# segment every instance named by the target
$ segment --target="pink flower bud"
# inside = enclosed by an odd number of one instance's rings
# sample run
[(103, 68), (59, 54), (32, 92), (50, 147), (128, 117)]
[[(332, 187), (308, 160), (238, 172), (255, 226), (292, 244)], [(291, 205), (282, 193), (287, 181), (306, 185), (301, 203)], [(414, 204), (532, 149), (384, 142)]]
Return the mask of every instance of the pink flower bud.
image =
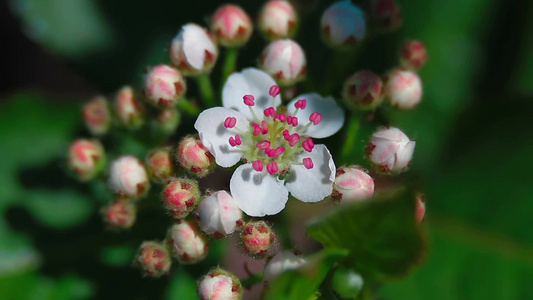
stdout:
[(410, 110), (416, 108), (420, 102), (422, 97), (422, 83), (417, 73), (410, 71), (394, 70), (387, 75), (385, 86), (385, 95), (388, 101), (395, 107), (402, 110)]
[(206, 233), (214, 236), (218, 238), (226, 236), (233, 233), (237, 227), (243, 224), (242, 217), (242, 212), (237, 205), (233, 198), (225, 191), (218, 191), (209, 195), (202, 200), (198, 206), (197, 212), (199, 217), (200, 228)]
[(83, 118), (87, 127), (92, 134), (97, 135), (102, 135), (107, 133), (110, 127), (111, 123), (111, 115), (108, 103), (104, 97), (98, 96), (83, 105), (82, 112)]
[(211, 172), (215, 166), (215, 161), (213, 156), (204, 146), (198, 136), (186, 136), (181, 140), (176, 152), (177, 159), (180, 165), (185, 169), (189, 171), (196, 176), (201, 178), (205, 176)]
[(268, 39), (273, 40), (292, 37), (296, 31), (298, 17), (294, 8), (288, 1), (276, 0), (271, 0), (264, 4), (258, 16), (258, 28)]
[(159, 242), (153, 241), (144, 241), (141, 245), (135, 261), (138, 265), (142, 267), (145, 275), (155, 277), (159, 277), (162, 275), (167, 274), (170, 270), (171, 265), (172, 261), (168, 250), (165, 244)]
[(387, 128), (382, 128), (373, 134), (370, 143), (366, 149), (368, 155), (371, 162), (383, 172), (399, 172), (408, 168), (411, 163), (411, 161), (415, 146), (415, 141), (411, 141), (402, 131), (394, 127), (385, 127)]
[(115, 103), (114, 107), (116, 115), (121, 124), (131, 129), (136, 129), (142, 126), (145, 122), (145, 110), (142, 104), (136, 99), (134, 90), (130, 86), (126, 86), (118, 91), (115, 99)]
[(354, 5), (349, 1), (338, 1), (328, 7), (321, 17), (321, 28), (322, 36), (326, 44), (333, 48), (337, 48), (345, 46), (351, 46), (360, 42), (366, 36), (366, 21), (363, 12), (358, 6)]
[(271, 246), (275, 240), (275, 236), (272, 229), (266, 222), (262, 221), (255, 222), (250, 222), (245, 224), (243, 228), (240, 236), (241, 246), (242, 251), (246, 254), (252, 257), (257, 259), (262, 258), (266, 255)]
[(135, 223), (137, 210), (134, 204), (124, 199), (119, 199), (111, 203), (110, 205), (103, 209), (103, 214), (105, 223), (111, 228), (118, 229), (125, 229), (130, 228)]
[(161, 109), (155, 117), (154, 124), (156, 129), (163, 133), (168, 135), (174, 133), (180, 122), (181, 118), (181, 114), (176, 108), (172, 107)]
[(171, 152), (169, 148), (159, 148), (151, 151), (147, 154), (145, 161), (147, 170), (150, 177), (154, 182), (159, 183), (165, 183), (168, 179), (174, 175), (174, 167), (173, 162), (171, 156)]
[(416, 205), (415, 218), (417, 223), (419, 224), (423, 222), (425, 217), (426, 208), (426, 204), (425, 195), (421, 193), (417, 193), (415, 196), (416, 201)]
[(413, 70), (417, 70), (424, 66), (428, 60), (428, 56), (427, 51), (425, 46), (422, 42), (414, 40), (409, 40), (404, 43), (400, 55), (400, 63), (403, 68)]
[(266, 281), (271, 282), (274, 280), (285, 271), (294, 270), (304, 265), (307, 261), (299, 255), (297, 255), (292, 251), (285, 250), (279, 252), (265, 265), (263, 273), (263, 279)]
[(178, 178), (169, 181), (162, 192), (162, 201), (166, 209), (176, 218), (180, 219), (186, 217), (196, 206), (200, 198), (200, 193), (197, 182), (193, 180)]
[(79, 140), (74, 141), (69, 148), (68, 157), (68, 167), (80, 181), (88, 181), (92, 179), (103, 169), (105, 162), (105, 154), (104, 149), (98, 140), (77, 139)]
[(108, 181), (110, 188), (116, 193), (123, 196), (135, 199), (142, 197), (149, 192), (150, 184), (146, 170), (142, 162), (141, 162), (136, 158), (132, 156), (121, 156), (111, 163)]
[(246, 43), (249, 39), (253, 30), (253, 24), (248, 14), (239, 6), (230, 4), (226, 4), (219, 7), (212, 17), (211, 24), (211, 29), (215, 34), (220, 44), (227, 47), (237, 47)]
[(178, 100), (183, 97), (186, 92), (186, 83), (181, 74), (178, 70), (170, 66), (161, 64), (154, 67), (149, 70), (144, 79), (144, 88), (143, 90), (147, 98), (151, 103), (161, 107), (175, 106)]
[(383, 99), (383, 82), (379, 76), (372, 72), (368, 71), (359, 71), (347, 78), (344, 83), (342, 92), (343, 98), (346, 104), (353, 109), (368, 110), (373, 109), (382, 103)]
[(200, 282), (198, 286), (198, 295), (201, 300), (238, 300), (242, 299), (242, 287), (238, 278), (234, 275), (220, 268), (216, 268), (208, 273)]
[(277, 40), (270, 43), (264, 50), (260, 58), (259, 63), (260, 67), (276, 79), (279, 84), (284, 86), (291, 85), (304, 79), (306, 72), (306, 59), (305, 54), (300, 46), (295, 41), (288, 39), (283, 40)]
[(401, 26), (402, 22), (402, 14), (396, 0), (372, 0), (370, 4), (370, 15), (372, 19), (372, 23), (375, 28), (380, 31), (389, 31), (394, 30)]
[(337, 169), (336, 176), (331, 197), (335, 200), (345, 202), (362, 200), (372, 198), (374, 191), (374, 181), (361, 166), (345, 166)]
[(169, 230), (167, 238), (167, 242), (172, 251), (172, 255), (181, 263), (186, 264), (192, 264), (204, 259), (208, 252), (208, 241), (205, 236), (203, 236), (199, 229), (191, 221), (178, 220)]
[(169, 52), (171, 60), (179, 69), (184, 75), (199, 75), (209, 73), (218, 58), (218, 48), (216, 44), (215, 38), (209, 31), (196, 24), (190, 23), (183, 26), (182, 29), (176, 37), (172, 41)]

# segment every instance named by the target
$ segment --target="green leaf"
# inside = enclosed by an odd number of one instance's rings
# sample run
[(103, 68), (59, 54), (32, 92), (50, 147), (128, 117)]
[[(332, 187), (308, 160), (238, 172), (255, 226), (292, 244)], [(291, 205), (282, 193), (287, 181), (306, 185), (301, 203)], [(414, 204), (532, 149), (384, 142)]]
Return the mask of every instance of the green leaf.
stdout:
[(307, 264), (296, 270), (285, 272), (272, 283), (266, 293), (265, 298), (275, 300), (279, 299), (294, 300), (300, 300), (315, 299), (314, 297), (317, 293), (319, 287), (334, 264), (348, 254), (347, 250), (335, 249), (326, 249), (310, 257)]
[(350, 250), (350, 255), (346, 258), (346, 263), (356, 268), (366, 279), (383, 280), (404, 275), (420, 260), (424, 251), (424, 242), (420, 230), (415, 221), (415, 199), (413, 194), (406, 192), (392, 199), (377, 199), (369, 201), (358, 202), (341, 206), (319, 219), (308, 225), (307, 234), (322, 243), (327, 248), (341, 248)]

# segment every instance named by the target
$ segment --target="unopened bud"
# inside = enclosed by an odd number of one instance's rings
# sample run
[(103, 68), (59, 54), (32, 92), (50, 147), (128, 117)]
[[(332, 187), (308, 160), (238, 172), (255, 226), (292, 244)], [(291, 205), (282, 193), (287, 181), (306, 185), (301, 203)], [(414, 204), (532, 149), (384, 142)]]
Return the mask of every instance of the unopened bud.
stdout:
[(417, 73), (411, 71), (393, 70), (387, 75), (385, 85), (385, 95), (388, 101), (395, 107), (402, 110), (410, 110), (416, 108), (420, 102), (422, 97), (422, 83)]
[(201, 231), (191, 221), (178, 220), (170, 229), (167, 238), (167, 242), (172, 251), (172, 255), (181, 263), (186, 264), (192, 264), (204, 259), (208, 252), (208, 241), (206, 237), (202, 235)]
[(116, 229), (126, 229), (131, 228), (134, 223), (136, 219), (137, 210), (135, 205), (125, 199), (120, 199), (119, 199), (111, 203), (110, 205), (103, 209), (103, 214), (105, 223), (111, 228)]
[(278, 0), (272, 0), (266, 2), (263, 6), (258, 17), (258, 28), (268, 39), (273, 40), (293, 37), (295, 31), (296, 33), (298, 17), (294, 8), (288, 1)]
[(396, 0), (372, 0), (370, 4), (370, 15), (372, 19), (372, 23), (374, 28), (379, 31), (385, 32), (394, 30), (401, 26), (403, 20), (401, 12)]
[(373, 109), (382, 103), (383, 99), (383, 82), (379, 76), (372, 72), (368, 71), (360, 71), (355, 73), (346, 79), (343, 86), (342, 94), (346, 104), (353, 109), (368, 110)]
[(203, 177), (210, 173), (215, 166), (215, 160), (213, 156), (207, 148), (205, 148), (198, 136), (186, 136), (181, 140), (176, 152), (176, 156), (179, 163), (182, 167), (198, 177)]
[(155, 182), (161, 184), (167, 182), (168, 179), (174, 175), (174, 167), (171, 155), (171, 152), (169, 148), (159, 148), (151, 151), (147, 154), (145, 161), (147, 170), (149, 174), (151, 179)]
[(116, 193), (120, 195), (135, 199), (140, 198), (147, 194), (150, 187), (150, 184), (146, 170), (142, 162), (132, 156), (123, 156), (116, 159), (111, 163), (108, 182), (111, 189)]
[(409, 40), (404, 43), (401, 50), (400, 57), (400, 63), (403, 68), (413, 70), (417, 70), (423, 67), (426, 63), (428, 59), (427, 51), (425, 46), (422, 42), (414, 40)]
[(292, 251), (285, 250), (279, 252), (265, 265), (263, 273), (263, 279), (266, 281), (271, 282), (284, 272), (297, 269), (303, 265), (307, 262), (304, 258), (296, 254)]
[(143, 90), (147, 98), (151, 103), (161, 107), (175, 106), (178, 100), (183, 97), (186, 92), (186, 83), (180, 72), (176, 69), (170, 66), (161, 64), (154, 67), (149, 70), (145, 77), (145, 85)]
[(366, 148), (367, 154), (371, 162), (382, 172), (400, 172), (406, 169), (410, 166), (416, 142), (413, 141), (399, 129), (394, 127), (387, 127), (380, 129), (372, 135), (370, 143)]
[(334, 200), (345, 202), (363, 200), (371, 198), (374, 192), (374, 180), (361, 166), (344, 166), (337, 169), (336, 176), (333, 187), (333, 192), (331, 196)]
[(294, 41), (289, 39), (277, 40), (270, 43), (263, 51), (260, 57), (259, 62), (260, 67), (273, 77), (279, 84), (284, 86), (291, 85), (304, 79), (307, 69), (305, 53), (299, 45)]
[(424, 221), (426, 209), (426, 202), (425, 195), (421, 193), (417, 193), (415, 196), (416, 202), (416, 207), (415, 216), (416, 222), (420, 224)]
[(364, 285), (364, 280), (362, 276), (358, 273), (350, 269), (341, 267), (334, 271), (336, 272), (333, 275), (331, 283), (332, 290), (337, 299), (358, 299), (358, 296)]
[(137, 99), (134, 91), (130, 86), (126, 86), (119, 90), (116, 96), (114, 105), (115, 113), (120, 123), (127, 127), (131, 129), (136, 129), (142, 126), (145, 122), (145, 109), (141, 103)]
[(98, 140), (79, 139), (72, 143), (69, 148), (68, 157), (68, 167), (80, 181), (88, 181), (94, 178), (103, 168), (105, 164), (105, 154), (104, 149)]
[(160, 110), (154, 121), (155, 127), (158, 131), (168, 135), (174, 133), (179, 124), (181, 120), (181, 114), (176, 108), (172, 107), (168, 107)]
[(143, 270), (145, 275), (155, 277), (159, 277), (163, 275), (169, 273), (172, 261), (168, 250), (165, 244), (159, 242), (153, 241), (146, 241), (141, 244), (136, 259), (136, 263), (141, 266)]
[(243, 227), (240, 237), (241, 244), (241, 248), (244, 253), (254, 258), (262, 258), (265, 256), (275, 240), (275, 236), (273, 231), (267, 223), (263, 221), (252, 222), (246, 223)]
[(220, 44), (227, 47), (237, 47), (246, 43), (249, 39), (253, 30), (253, 24), (248, 14), (239, 6), (230, 4), (226, 4), (218, 8), (217, 11), (213, 14), (211, 22), (211, 29), (215, 34)]
[(83, 105), (82, 109), (82, 113), (84, 121), (87, 127), (92, 134), (97, 135), (102, 135), (107, 133), (110, 127), (111, 123), (111, 115), (108, 103), (106, 99), (102, 96), (98, 96)]
[(243, 293), (241, 284), (238, 278), (234, 275), (220, 268), (216, 268), (208, 273), (200, 282), (198, 286), (198, 295), (201, 300), (238, 300), (242, 299), (242, 293)]
[(227, 236), (235, 231), (237, 227), (243, 225), (242, 213), (234, 199), (225, 191), (218, 191), (209, 195), (202, 200), (198, 206), (197, 212), (199, 217), (200, 227), (206, 233), (218, 238)]
[(164, 206), (175, 218), (180, 219), (185, 217), (192, 211), (193, 211), (200, 199), (200, 192), (196, 181), (182, 178), (177, 178), (169, 180), (162, 192), (162, 201)]
[(215, 38), (209, 31), (196, 24), (190, 23), (183, 26), (181, 30), (173, 40), (170, 47), (170, 58), (172, 61), (180, 70), (185, 75), (199, 75), (209, 73), (218, 58), (218, 48), (216, 44)]
[(339, 48), (356, 45), (366, 36), (366, 22), (362, 10), (357, 6), (348, 1), (338, 1), (328, 7), (321, 17), (321, 30), (323, 39), (326, 44), (333, 48)]

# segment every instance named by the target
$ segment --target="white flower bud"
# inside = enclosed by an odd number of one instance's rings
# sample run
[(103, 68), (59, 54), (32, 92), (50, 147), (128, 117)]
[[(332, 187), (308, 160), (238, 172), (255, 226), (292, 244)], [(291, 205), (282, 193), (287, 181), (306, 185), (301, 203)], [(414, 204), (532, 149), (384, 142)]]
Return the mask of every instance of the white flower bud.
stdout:
[(223, 237), (233, 233), (238, 226), (242, 225), (242, 211), (238, 208), (237, 204), (229, 194), (225, 191), (217, 191), (206, 197), (199, 203), (197, 212), (199, 216), (200, 226), (202, 230), (208, 234), (213, 235), (216, 237)]
[(189, 221), (177, 221), (170, 229), (168, 234), (167, 241), (169, 246), (172, 250), (173, 255), (180, 263), (187, 264), (195, 263), (205, 258), (208, 252), (208, 240), (202, 234), (195, 224)]
[(227, 47), (237, 47), (246, 43), (251, 36), (253, 29), (253, 24), (248, 14), (239, 6), (230, 4), (226, 4), (218, 8), (217, 11), (213, 14), (211, 22), (211, 28), (217, 37), (220, 44)]
[(174, 106), (177, 102), (186, 92), (186, 84), (180, 72), (176, 69), (170, 66), (164, 65), (157, 65), (149, 70), (145, 77), (145, 83), (144, 92), (148, 100), (153, 104), (163, 107)]
[(368, 199), (372, 197), (374, 193), (374, 180), (361, 166), (345, 166), (337, 169), (332, 196), (334, 200), (346, 202), (347, 201), (354, 201)]
[(327, 44), (334, 48), (338, 47), (354, 45), (361, 41), (365, 37), (366, 31), (366, 21), (362, 11), (358, 6), (354, 5), (349, 1), (340, 1), (330, 5), (323, 14), (321, 20), (321, 29), (324, 40)]
[(276, 0), (266, 1), (259, 14), (258, 19), (258, 25), (259, 29), (268, 39), (273, 40), (292, 37), (295, 32), (298, 19), (296, 12), (292, 5), (288, 1)]
[(305, 53), (299, 45), (295, 41), (288, 39), (272, 41), (264, 50), (259, 60), (260, 67), (273, 77), (279, 84), (284, 86), (291, 85), (304, 79), (307, 70)]
[(242, 297), (242, 287), (240, 282), (237, 277), (230, 273), (219, 268), (216, 268), (208, 273), (201, 281), (198, 286), (198, 294), (201, 300), (240, 300)]
[(295, 255), (292, 251), (281, 251), (272, 258), (265, 266), (263, 273), (263, 279), (267, 281), (271, 282), (284, 272), (297, 269), (302, 266), (307, 262), (305, 259), (300, 256)]
[(136, 129), (142, 126), (145, 122), (145, 109), (142, 103), (138, 101), (133, 88), (129, 86), (125, 86), (119, 90), (115, 98), (114, 109), (116, 115), (120, 123), (130, 129)]
[(105, 162), (105, 154), (104, 149), (98, 140), (78, 139), (70, 145), (68, 153), (68, 166), (80, 181), (88, 181), (92, 179), (103, 169)]
[(169, 273), (172, 261), (168, 250), (165, 244), (159, 242), (153, 241), (146, 241), (141, 244), (135, 261), (144, 271), (145, 275), (155, 277), (159, 277), (163, 275)]
[(373, 134), (370, 143), (366, 149), (371, 162), (378, 167), (381, 172), (399, 172), (408, 168), (411, 162), (415, 146), (415, 141), (411, 141), (407, 135), (397, 128), (391, 127), (385, 127), (387, 128), (382, 128)]
[(173, 40), (170, 47), (170, 58), (172, 61), (180, 70), (185, 75), (199, 75), (208, 73), (214, 65), (218, 57), (218, 49), (215, 38), (211, 33), (197, 24), (190, 23), (183, 26), (181, 31), (179, 33)]
[(416, 108), (420, 102), (422, 97), (422, 83), (417, 73), (410, 71), (394, 70), (387, 75), (385, 86), (385, 95), (387, 99), (393, 106), (403, 110), (410, 110)]
[(139, 198), (143, 196), (148, 192), (150, 185), (147, 173), (143, 163), (133, 156), (123, 156), (118, 158), (111, 163), (110, 172), (108, 182), (110, 187), (115, 193), (132, 198)]
[(92, 134), (97, 135), (103, 135), (107, 133), (110, 127), (111, 123), (111, 115), (110, 111), (109, 106), (106, 99), (102, 96), (97, 96), (88, 102), (84, 104), (82, 108), (82, 112), (83, 118), (87, 127)]

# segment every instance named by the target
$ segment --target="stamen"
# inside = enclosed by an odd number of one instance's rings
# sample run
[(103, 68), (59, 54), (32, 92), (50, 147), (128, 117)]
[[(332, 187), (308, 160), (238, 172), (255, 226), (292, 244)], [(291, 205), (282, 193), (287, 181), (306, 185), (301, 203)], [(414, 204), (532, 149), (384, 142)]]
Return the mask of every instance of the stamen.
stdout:
[(287, 116), (283, 114), (275, 114), (277, 115), (273, 118), (276, 120), (279, 120), (281, 122), (285, 122), (287, 120)]
[(279, 171), (278, 166), (276, 162), (272, 162), (267, 164), (267, 172), (271, 175), (275, 174), (275, 173)]
[(314, 112), (310, 115), (309, 120), (309, 121), (316, 125), (322, 120), (322, 116), (321, 114), (317, 112)]
[(303, 165), (308, 169), (312, 169), (314, 166), (314, 164), (311, 158), (304, 158), (303, 161)]
[(269, 141), (265, 140), (256, 144), (257, 148), (261, 149), (262, 150), (268, 149), (270, 147), (271, 143)]
[(259, 124), (255, 123), (252, 123), (253, 129), (254, 129), (253, 134), (254, 136), (258, 136), (261, 132), (261, 128)]
[(236, 140), (237, 145), (241, 145), (242, 143), (242, 141), (240, 135), (237, 134), (235, 137), (235, 142)]
[(281, 91), (280, 87), (277, 85), (273, 85), (272, 87), (271, 85), (269, 92), (270, 96), (275, 97), (279, 95)]
[(284, 138), (284, 139), (288, 141), (288, 140), (290, 136), (290, 134), (288, 130), (286, 128), (285, 131), (284, 129), (282, 133)]
[(245, 95), (244, 97), (243, 95), (244, 104), (248, 106), (254, 106), (255, 104), (254, 100), (255, 100), (254, 96), (252, 95)]
[(256, 161), (252, 162), (252, 166), (256, 171), (261, 172), (263, 169), (263, 162), (260, 160), (254, 160)]
[(238, 146), (242, 144), (242, 141), (239, 135), (236, 135), (234, 138), (233, 136), (229, 138), (229, 144), (233, 147)]
[(272, 117), (274, 116), (276, 112), (274, 107), (269, 107), (264, 110), (264, 115), (267, 117)]
[(306, 107), (306, 100), (304, 99), (299, 99), (301, 100), (297, 100), (295, 104), (294, 103), (295, 108), (300, 109), (305, 109)]
[(232, 128), (236, 125), (237, 119), (234, 117), (228, 117), (225, 119), (224, 126), (227, 128)]
[(267, 134), (268, 132), (268, 125), (266, 121), (264, 120), (263, 119), (262, 124), (261, 133), (263, 134)]
[(297, 144), (300, 140), (300, 136), (296, 133), (295, 133), (291, 135), (290, 136), (288, 140), (290, 146), (292, 147)]
[(291, 122), (287, 122), (294, 127), (297, 127), (299, 123), (298, 121), (298, 117), (294, 116), (291, 118)]
[(311, 138), (307, 138), (306, 140), (302, 142), (302, 147), (307, 151), (311, 153), (314, 147), (314, 142)]

